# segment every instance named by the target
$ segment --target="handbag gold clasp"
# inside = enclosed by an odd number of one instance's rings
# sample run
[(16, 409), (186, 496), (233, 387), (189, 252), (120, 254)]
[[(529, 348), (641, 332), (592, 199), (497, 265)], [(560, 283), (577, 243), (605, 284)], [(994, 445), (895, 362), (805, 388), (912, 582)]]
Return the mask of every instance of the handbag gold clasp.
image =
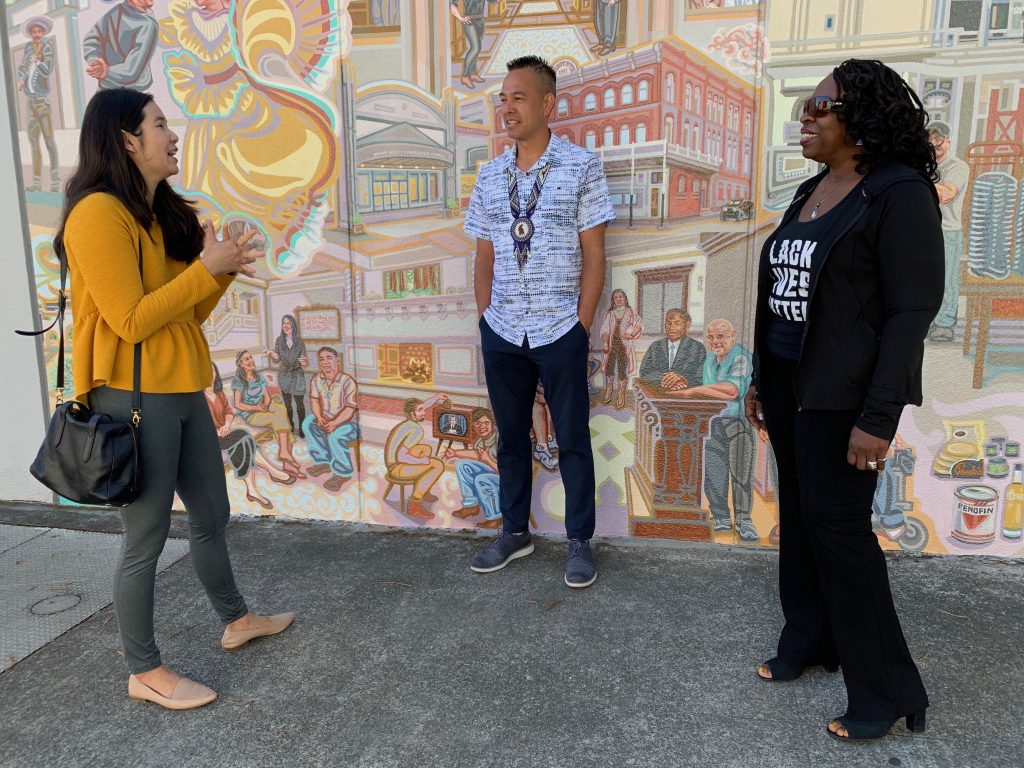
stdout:
[(138, 427), (141, 421), (141, 409), (131, 409), (132, 417), (131, 421), (134, 426)]
[(63, 392), (63, 388), (58, 388), (56, 391), (56, 405), (61, 405), (64, 401)]

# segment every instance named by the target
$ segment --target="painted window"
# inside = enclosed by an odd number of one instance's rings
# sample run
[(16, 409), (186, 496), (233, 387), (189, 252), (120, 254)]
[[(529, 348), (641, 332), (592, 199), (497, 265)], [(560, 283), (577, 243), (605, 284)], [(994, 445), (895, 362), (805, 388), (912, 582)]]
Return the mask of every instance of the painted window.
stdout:
[(605, 90), (603, 98), (603, 107), (606, 109), (610, 109), (615, 107), (615, 91), (612, 87)]
[(671, 103), (674, 101), (675, 91), (675, 74), (670, 71), (666, 77), (665, 86), (665, 100)]
[(412, 268), (388, 271), (383, 274), (383, 281), (385, 298), (404, 298), (408, 296), (423, 296), (440, 295), (440, 265), (435, 263)]
[(376, 1), (372, 0), (350, 0), (347, 8), (351, 21), (353, 34), (357, 36), (379, 34), (401, 33), (400, 3), (395, 0)]
[(624, 84), (620, 93), (620, 98), (621, 104), (625, 105), (632, 104), (634, 100), (634, 90), (632, 84)]
[(593, 130), (588, 130), (585, 135), (585, 148), (592, 151), (596, 149), (596, 132)]
[(365, 211), (374, 211), (404, 209), (435, 203), (439, 200), (439, 182), (438, 173), (433, 171), (428, 172), (392, 170), (394, 171), (364, 171), (360, 173), (359, 192), (360, 207)]
[(589, 93), (585, 95), (584, 105), (584, 109), (588, 112), (597, 110), (597, 99), (595, 93)]
[(630, 130), (628, 125), (624, 125), (620, 127), (619, 134), (619, 145), (628, 145), (630, 142)]
[(693, 265), (636, 271), (637, 291), (637, 311), (641, 315), (645, 329), (653, 335), (659, 335), (664, 325), (665, 312), (669, 309), (688, 307), (689, 280)]
[(650, 86), (648, 80), (641, 80), (638, 86), (638, 102), (646, 102), (650, 99), (649, 90)]
[(638, 144), (643, 143), (647, 141), (647, 128), (646, 123), (641, 122), (636, 126), (635, 135), (635, 142)]
[(604, 130), (602, 146), (605, 147), (609, 147), (614, 145), (614, 130), (612, 126), (606, 126)]
[(557, 116), (564, 117), (569, 115), (569, 103), (567, 99), (563, 98), (558, 101), (557, 110)]

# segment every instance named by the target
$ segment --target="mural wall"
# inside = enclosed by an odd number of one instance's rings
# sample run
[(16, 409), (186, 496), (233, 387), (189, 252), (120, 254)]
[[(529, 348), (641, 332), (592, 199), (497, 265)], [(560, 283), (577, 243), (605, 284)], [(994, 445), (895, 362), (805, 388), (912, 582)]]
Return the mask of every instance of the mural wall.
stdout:
[[(741, 417), (740, 399), (749, 381), (756, 252), (800, 182), (816, 171), (797, 146), (799, 105), (831, 67), (846, 57), (881, 58), (906, 77), (928, 106), (938, 153), (948, 271), (944, 304), (925, 345), (925, 407), (906, 411), (875, 498), (874, 524), (884, 547), (936, 553), (1020, 555), (1024, 488), (1014, 476), (1024, 432), (1024, 90), (1020, 67), (1023, 0), (772, 0), (234, 0), (6, 1), (11, 76), (17, 78), (22, 156), (40, 305), (52, 314), (58, 272), (50, 240), (63, 202), (59, 188), (75, 163), (77, 130), (86, 101), (98, 88), (125, 86), (152, 91), (182, 139), (180, 186), (225, 232), (256, 228), (265, 251), (256, 278), (238, 278), (205, 326), (218, 376), (207, 398), (221, 437), (225, 470), (235, 513), (446, 528), (498, 527), (496, 433), (486, 397), (472, 289), (473, 240), (460, 227), (480, 165), (510, 146), (494, 117), (505, 61), (528, 52), (546, 56), (560, 76), (553, 131), (595, 153), (603, 162), (617, 216), (608, 233), (608, 289), (591, 337), (590, 389), (598, 487), (598, 533), (773, 546), (778, 541), (774, 457)], [(541, 390), (534, 405), (534, 528), (562, 532), (564, 498), (558, 474), (558, 444)], [(750, 519), (757, 536), (741, 540), (736, 525)], [(54, 337), (45, 364), (54, 378)]]

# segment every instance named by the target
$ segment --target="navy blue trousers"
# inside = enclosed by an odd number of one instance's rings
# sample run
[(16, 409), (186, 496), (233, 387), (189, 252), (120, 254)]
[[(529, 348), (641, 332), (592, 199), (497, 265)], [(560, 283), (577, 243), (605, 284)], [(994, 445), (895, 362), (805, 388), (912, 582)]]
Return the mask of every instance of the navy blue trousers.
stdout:
[(590, 404), (587, 377), (588, 335), (580, 322), (554, 343), (532, 348), (527, 338), (522, 346), (512, 344), (497, 335), (482, 317), (480, 321), (481, 345), (489, 397), (499, 435), (497, 458), (500, 486), (499, 501), (504, 531), (518, 534), (528, 530), (532, 494), (533, 446), (530, 436), (533, 406), (539, 380), (543, 385), (545, 398), (551, 414), (559, 451), (559, 467), (565, 491), (565, 522), (567, 537), (583, 540), (591, 539), (595, 526), (595, 476), (589, 424)]

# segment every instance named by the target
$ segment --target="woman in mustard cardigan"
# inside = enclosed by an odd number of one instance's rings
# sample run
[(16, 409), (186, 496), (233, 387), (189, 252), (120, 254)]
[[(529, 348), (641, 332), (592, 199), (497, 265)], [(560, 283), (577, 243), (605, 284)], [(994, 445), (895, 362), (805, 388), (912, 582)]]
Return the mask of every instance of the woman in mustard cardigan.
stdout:
[(211, 380), (210, 354), (201, 326), (238, 272), (252, 276), (255, 257), (244, 248), (250, 234), (233, 241), (218, 241), (210, 224), (201, 226), (191, 205), (171, 189), (166, 179), (178, 172), (177, 138), (151, 96), (124, 88), (97, 92), (87, 106), (80, 131), (79, 166), (67, 184), (63, 219), (55, 239), (56, 250), (67, 258), (71, 275), (74, 326), (72, 359), (75, 392), (95, 409), (128, 421), (131, 412), (134, 344), (141, 342), (142, 419), (140, 429), (143, 494), (123, 511), (124, 539), (113, 591), (114, 605), (129, 673), (128, 694), (131, 699), (152, 701), (170, 709), (190, 709), (214, 701), (216, 692), (165, 667), (154, 639), (153, 610), (156, 565), (168, 532), (174, 493), (181, 497), (189, 516), (190, 551), (196, 572), (225, 628), (221, 645), (233, 651), (253, 638), (282, 632), (294, 620), (291, 612), (268, 617), (250, 613), (234, 582), (225, 537), (229, 508), (219, 442), (203, 392)]

